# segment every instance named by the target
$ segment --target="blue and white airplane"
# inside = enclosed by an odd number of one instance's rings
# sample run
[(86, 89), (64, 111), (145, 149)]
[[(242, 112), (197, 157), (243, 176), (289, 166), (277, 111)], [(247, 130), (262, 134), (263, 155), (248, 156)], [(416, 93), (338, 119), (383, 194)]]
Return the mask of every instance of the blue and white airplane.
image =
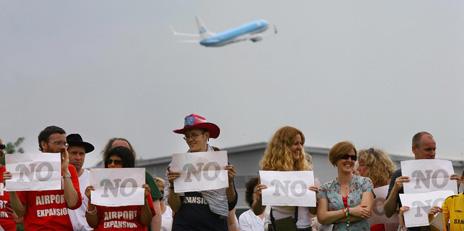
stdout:
[[(194, 43), (198, 43), (203, 46), (208, 47), (221, 47), (230, 44), (238, 42), (245, 41), (249, 40), (253, 42), (257, 42), (262, 40), (264, 36), (263, 32), (265, 32), (269, 27), (269, 23), (263, 19), (257, 20), (247, 23), (235, 28), (231, 29), (218, 33), (214, 33), (209, 31), (200, 19), (196, 16), (197, 27), (198, 25), (199, 35), (195, 34), (179, 33), (172, 29), (175, 35), (183, 36), (187, 36), (196, 38), (196, 40), (185, 40), (180, 42)], [(278, 33), (276, 28), (274, 25), (274, 33)]]

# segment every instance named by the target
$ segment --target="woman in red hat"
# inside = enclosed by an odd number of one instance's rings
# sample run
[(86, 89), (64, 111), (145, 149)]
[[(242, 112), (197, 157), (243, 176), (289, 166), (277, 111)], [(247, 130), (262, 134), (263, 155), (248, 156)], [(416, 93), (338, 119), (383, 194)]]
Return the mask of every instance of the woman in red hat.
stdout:
[[(168, 193), (168, 202), (175, 214), (173, 220), (172, 231), (190, 231), (195, 230), (202, 231), (206, 230), (217, 231), (227, 231), (227, 220), (228, 212), (234, 208), (237, 202), (237, 195), (234, 183), (235, 169), (231, 164), (225, 167), (228, 170), (229, 184), (228, 188), (224, 189), (196, 192), (174, 193), (174, 180), (180, 176), (179, 172), (168, 171), (169, 188)], [(189, 147), (188, 152), (201, 152), (216, 151), (220, 149), (208, 145), (209, 138), (218, 138), (220, 131), (218, 126), (212, 123), (207, 122), (205, 118), (196, 114), (192, 114), (185, 117), (184, 127), (180, 129), (174, 130), (175, 133), (182, 134)]]

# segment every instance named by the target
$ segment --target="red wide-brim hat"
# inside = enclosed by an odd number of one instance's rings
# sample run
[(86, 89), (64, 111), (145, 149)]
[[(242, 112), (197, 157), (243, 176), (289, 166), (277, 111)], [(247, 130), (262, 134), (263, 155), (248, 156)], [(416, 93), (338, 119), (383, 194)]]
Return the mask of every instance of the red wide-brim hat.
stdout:
[(199, 115), (193, 114), (189, 114), (191, 115), (186, 116), (184, 122), (184, 127), (179, 129), (174, 130), (173, 132), (180, 134), (185, 134), (186, 131), (192, 129), (204, 129), (208, 131), (210, 136), (210, 138), (216, 138), (218, 137), (220, 133), (220, 129), (219, 128), (216, 124), (212, 123), (206, 121), (206, 118)]

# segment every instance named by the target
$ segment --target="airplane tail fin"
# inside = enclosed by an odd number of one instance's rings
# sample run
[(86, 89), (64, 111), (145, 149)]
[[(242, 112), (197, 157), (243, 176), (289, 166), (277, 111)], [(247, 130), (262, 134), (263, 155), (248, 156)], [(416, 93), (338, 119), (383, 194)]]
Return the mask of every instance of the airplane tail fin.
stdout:
[(199, 17), (196, 17), (196, 21), (200, 37), (203, 39), (204, 39), (211, 35), (212, 34), (207, 28)]

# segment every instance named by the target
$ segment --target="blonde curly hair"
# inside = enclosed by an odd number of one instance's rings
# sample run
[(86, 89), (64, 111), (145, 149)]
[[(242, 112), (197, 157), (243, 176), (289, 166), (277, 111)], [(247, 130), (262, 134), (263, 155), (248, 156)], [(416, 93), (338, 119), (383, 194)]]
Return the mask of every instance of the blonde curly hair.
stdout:
[(359, 151), (358, 156), (358, 162), (364, 162), (364, 165), (368, 168), (368, 172), (366, 177), (370, 178), (375, 186), (382, 186), (388, 184), (393, 173), (395, 169), (395, 165), (388, 155), (383, 151), (379, 149), (370, 148), (368, 149), (363, 149)]
[(305, 152), (303, 147), (299, 157), (296, 161), (292, 156), (291, 148), (297, 135), (300, 135), (303, 145), (305, 141), (305, 136), (301, 131), (296, 128), (288, 126), (286, 126), (277, 130), (274, 134), (266, 149), (263, 157), (260, 162), (260, 166), (262, 170), (287, 171), (312, 170), (311, 161), (311, 156)]

